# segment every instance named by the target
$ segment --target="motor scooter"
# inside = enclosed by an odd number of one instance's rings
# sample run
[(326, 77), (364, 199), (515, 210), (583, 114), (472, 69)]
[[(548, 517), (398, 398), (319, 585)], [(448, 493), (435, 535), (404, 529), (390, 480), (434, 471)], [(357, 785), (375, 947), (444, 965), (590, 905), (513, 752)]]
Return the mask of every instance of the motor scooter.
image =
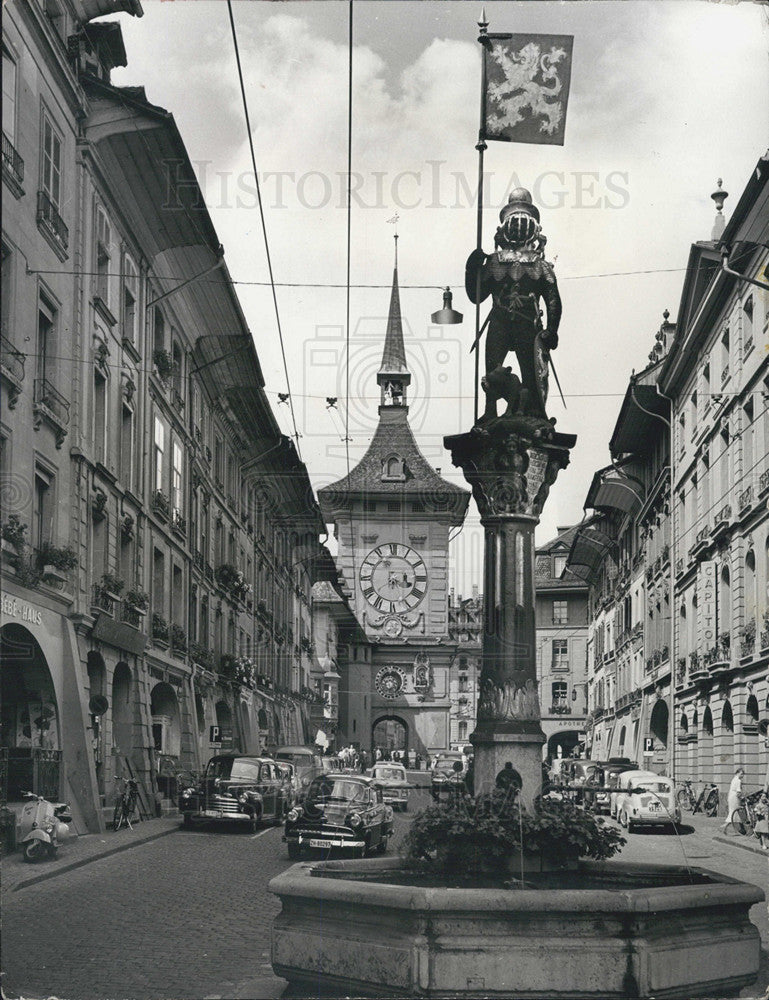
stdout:
[(65, 803), (51, 803), (43, 797), (30, 792), (22, 792), (22, 797), (29, 800), (23, 807), (20, 818), (20, 841), (23, 845), (24, 857), (27, 862), (36, 862), (46, 855), (54, 859), (59, 844), (68, 840), (70, 833), (68, 823), (72, 822), (69, 805)]

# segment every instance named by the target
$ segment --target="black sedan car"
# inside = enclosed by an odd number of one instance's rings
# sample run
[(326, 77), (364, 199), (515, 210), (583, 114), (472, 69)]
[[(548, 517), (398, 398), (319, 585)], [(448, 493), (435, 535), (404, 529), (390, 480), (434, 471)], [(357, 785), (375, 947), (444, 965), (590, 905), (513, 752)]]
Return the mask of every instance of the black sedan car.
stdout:
[(287, 843), (289, 857), (297, 860), (305, 849), (330, 854), (334, 851), (348, 851), (360, 858), (372, 851), (384, 853), (393, 830), (393, 809), (384, 803), (382, 789), (367, 777), (342, 773), (331, 773), (314, 778), (308, 788), (302, 804), (291, 809), (286, 819), (284, 839)]
[(242, 821), (254, 829), (263, 821), (281, 823), (288, 809), (287, 790), (273, 760), (234, 753), (223, 753), (210, 759), (198, 786), (182, 788), (179, 795), (178, 807), (183, 816), (185, 826), (190, 827), (194, 820)]

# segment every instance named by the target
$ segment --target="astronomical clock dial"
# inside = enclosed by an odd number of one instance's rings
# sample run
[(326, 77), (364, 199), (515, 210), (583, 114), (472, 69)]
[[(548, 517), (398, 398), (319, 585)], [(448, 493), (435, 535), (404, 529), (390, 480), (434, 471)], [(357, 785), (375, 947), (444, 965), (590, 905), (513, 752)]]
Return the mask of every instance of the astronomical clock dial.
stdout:
[(367, 602), (380, 612), (387, 614), (408, 612), (415, 608), (424, 597), (427, 589), (427, 569), (419, 554), (405, 544), (391, 542), (380, 545), (368, 553), (363, 562), (359, 574), (362, 593)]
[(381, 668), (377, 673), (375, 680), (375, 687), (380, 696), (387, 699), (393, 699), (397, 697), (402, 693), (405, 683), (405, 674), (400, 668), (392, 666)]

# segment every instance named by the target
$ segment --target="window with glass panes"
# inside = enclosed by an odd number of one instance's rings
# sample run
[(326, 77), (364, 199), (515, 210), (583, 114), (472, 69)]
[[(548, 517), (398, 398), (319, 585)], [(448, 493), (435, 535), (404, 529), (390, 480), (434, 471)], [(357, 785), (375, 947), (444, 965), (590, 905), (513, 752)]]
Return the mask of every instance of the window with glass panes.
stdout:
[(564, 600), (555, 600), (553, 603), (553, 624), (566, 624), (568, 621), (568, 602)]
[(554, 639), (552, 642), (552, 669), (556, 670), (568, 668), (568, 639)]

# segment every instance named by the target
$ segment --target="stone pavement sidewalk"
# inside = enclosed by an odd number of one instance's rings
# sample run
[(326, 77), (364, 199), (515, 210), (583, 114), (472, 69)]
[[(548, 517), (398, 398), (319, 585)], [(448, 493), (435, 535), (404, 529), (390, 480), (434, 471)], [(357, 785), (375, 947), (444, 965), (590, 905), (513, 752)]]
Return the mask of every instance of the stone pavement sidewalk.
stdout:
[(724, 817), (709, 817), (701, 813), (693, 814), (684, 812), (682, 816), (682, 826), (691, 826), (700, 834), (708, 837), (720, 843), (724, 843), (735, 848), (750, 851), (769, 858), (769, 851), (765, 851), (761, 846), (759, 840), (753, 836), (743, 836), (736, 834), (727, 834), (723, 833)]
[(87, 834), (73, 838), (60, 846), (56, 860), (47, 859), (33, 864), (25, 862), (20, 850), (2, 857), (0, 864), (3, 894), (17, 891), (33, 884), (52, 878), (101, 858), (107, 857), (174, 832), (180, 828), (180, 816), (171, 816), (133, 823), (133, 829), (122, 828), (115, 833), (110, 829), (103, 833)]

